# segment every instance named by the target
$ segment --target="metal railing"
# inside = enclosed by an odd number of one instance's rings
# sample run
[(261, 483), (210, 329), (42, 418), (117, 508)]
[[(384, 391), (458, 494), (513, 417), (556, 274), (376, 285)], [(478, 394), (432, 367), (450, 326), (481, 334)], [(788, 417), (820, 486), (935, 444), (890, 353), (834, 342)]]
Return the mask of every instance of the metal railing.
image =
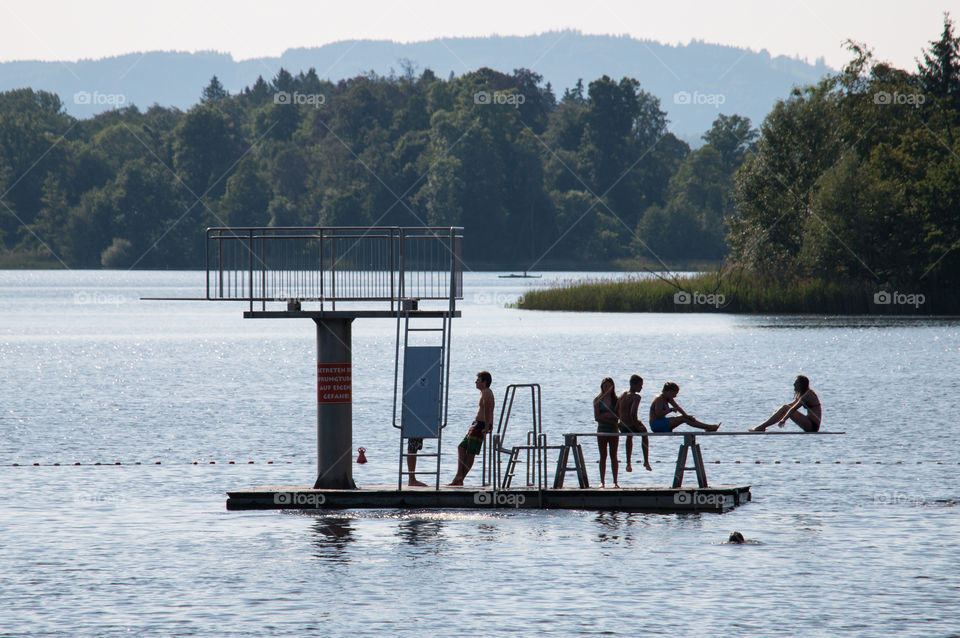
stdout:
[(219, 227), (207, 229), (205, 246), (206, 268), (206, 298), (210, 300), (235, 300), (253, 303), (304, 301), (325, 303), (348, 302), (388, 302), (392, 312), (401, 300), (462, 300), (462, 227)]

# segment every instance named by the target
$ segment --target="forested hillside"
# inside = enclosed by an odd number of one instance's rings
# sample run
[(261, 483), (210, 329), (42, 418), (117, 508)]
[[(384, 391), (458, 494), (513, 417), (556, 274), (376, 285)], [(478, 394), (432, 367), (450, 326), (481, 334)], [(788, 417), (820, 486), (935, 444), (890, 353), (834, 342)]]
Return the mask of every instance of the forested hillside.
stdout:
[(467, 267), (608, 267), (617, 260), (637, 258), (650, 262), (718, 259), (725, 253), (723, 217), (731, 212), (732, 177), (756, 135), (746, 118), (720, 115), (704, 139), (709, 143), (693, 152), (670, 132), (663, 106), (634, 79), (603, 77), (557, 92), (538, 75), (522, 68), (508, 74), (485, 68), (445, 80), (428, 71), (384, 77), (370, 74), (335, 83), (321, 81), (313, 70), (294, 75), (284, 70), (231, 96), (214, 76), (191, 110), (126, 107), (80, 121), (65, 114), (59, 96), (27, 89), (0, 93), (0, 241), (5, 265), (60, 264), (72, 267), (201, 268), (203, 228), (220, 225), (461, 225), (465, 227)]

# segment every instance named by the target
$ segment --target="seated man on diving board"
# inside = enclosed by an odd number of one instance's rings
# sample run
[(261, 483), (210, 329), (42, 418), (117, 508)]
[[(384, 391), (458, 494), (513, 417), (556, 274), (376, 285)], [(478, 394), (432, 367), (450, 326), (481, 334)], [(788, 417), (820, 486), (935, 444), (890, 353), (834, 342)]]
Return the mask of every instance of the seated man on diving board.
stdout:
[[(718, 430), (721, 424), (710, 424), (704, 423), (689, 415), (676, 403), (675, 398), (679, 392), (679, 386), (673, 382), (668, 382), (664, 384), (662, 392), (656, 396), (650, 406), (649, 413), (650, 424), (652, 432), (671, 432), (680, 425), (685, 424), (710, 432)], [(672, 412), (678, 412), (679, 416), (667, 417)]]

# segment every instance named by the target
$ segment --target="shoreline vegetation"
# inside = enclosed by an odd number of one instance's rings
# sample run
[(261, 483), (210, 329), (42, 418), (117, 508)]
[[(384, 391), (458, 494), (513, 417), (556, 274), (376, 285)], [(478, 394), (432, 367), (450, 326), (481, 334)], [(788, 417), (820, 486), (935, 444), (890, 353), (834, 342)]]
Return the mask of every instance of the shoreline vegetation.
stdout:
[(900, 291), (891, 286), (859, 282), (832, 281), (816, 278), (781, 281), (764, 279), (744, 271), (702, 273), (690, 276), (634, 277), (611, 281), (584, 279), (565, 282), (557, 286), (526, 291), (513, 307), (524, 310), (566, 311), (577, 312), (669, 313), (682, 312), (756, 314), (879, 315), (960, 315), (960, 295), (951, 291), (922, 290)]

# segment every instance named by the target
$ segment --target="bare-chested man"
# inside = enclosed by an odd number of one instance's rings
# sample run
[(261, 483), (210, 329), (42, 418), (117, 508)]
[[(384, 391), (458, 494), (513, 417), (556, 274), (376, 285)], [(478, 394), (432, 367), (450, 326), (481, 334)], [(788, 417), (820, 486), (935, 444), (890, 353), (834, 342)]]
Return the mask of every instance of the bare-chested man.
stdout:
[[(630, 389), (621, 395), (617, 403), (618, 416), (620, 420), (620, 433), (624, 434), (648, 432), (646, 428), (636, 415), (641, 401), (640, 392), (643, 386), (643, 378), (635, 374), (630, 377)], [(627, 459), (626, 472), (632, 472), (632, 466), (633, 436), (627, 436), (626, 441), (626, 455)], [(652, 471), (649, 461), (649, 448), (648, 437), (642, 436), (641, 441), (645, 470)]]
[[(652, 432), (670, 432), (680, 425), (685, 424), (711, 432), (717, 430), (721, 424), (710, 424), (704, 423), (685, 413), (681, 407), (674, 401), (679, 391), (679, 386), (673, 382), (668, 382), (664, 384), (662, 392), (654, 398), (649, 410), (650, 425)], [(680, 416), (667, 417), (670, 412), (678, 412)]]
[(491, 374), (485, 370), (477, 373), (476, 386), (481, 393), (477, 415), (467, 434), (458, 446), (458, 470), (456, 476), (448, 485), (453, 486), (462, 486), (465, 478), (472, 467), (476, 456), (481, 450), (485, 435), (491, 431), (493, 422), (495, 398), (491, 389), (492, 379)]

